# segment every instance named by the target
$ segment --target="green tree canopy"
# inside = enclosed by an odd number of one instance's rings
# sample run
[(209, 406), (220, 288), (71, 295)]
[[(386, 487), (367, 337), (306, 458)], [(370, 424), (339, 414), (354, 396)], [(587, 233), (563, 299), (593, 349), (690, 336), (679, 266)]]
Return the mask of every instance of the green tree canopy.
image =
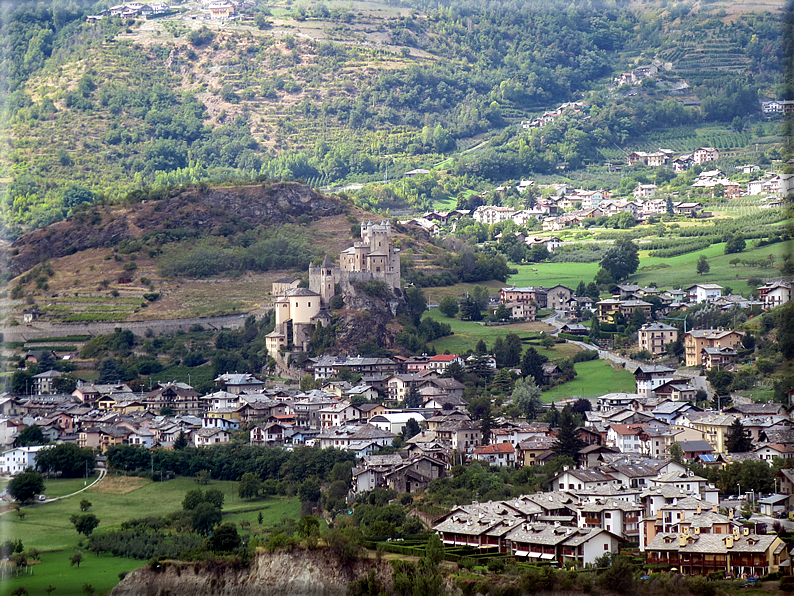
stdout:
[(43, 493), (45, 489), (45, 484), (42, 475), (31, 470), (29, 470), (13, 477), (9, 482), (7, 486), (8, 493), (17, 501), (24, 503), (33, 500), (35, 496)]
[(726, 448), (729, 453), (743, 453), (751, 451), (755, 447), (751, 437), (750, 432), (745, 429), (740, 418), (736, 418), (729, 428), (726, 439)]
[(615, 281), (620, 281), (637, 271), (639, 264), (638, 248), (634, 242), (627, 238), (621, 238), (616, 240), (614, 245), (606, 251), (600, 262), (601, 268), (607, 271)]
[(576, 421), (570, 406), (566, 405), (559, 414), (559, 430), (555, 441), (552, 446), (554, 453), (559, 456), (567, 456), (578, 462), (580, 450), (585, 447), (585, 443), (576, 431), (577, 428)]
[(542, 409), (541, 390), (537, 385), (532, 377), (527, 378), (516, 381), (511, 397), (513, 402), (521, 411), (528, 420), (534, 420)]

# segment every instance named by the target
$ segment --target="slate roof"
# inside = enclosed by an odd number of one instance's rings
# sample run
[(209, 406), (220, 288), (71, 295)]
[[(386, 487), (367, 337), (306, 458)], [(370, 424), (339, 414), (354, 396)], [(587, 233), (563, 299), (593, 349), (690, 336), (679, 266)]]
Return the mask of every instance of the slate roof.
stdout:
[(729, 549), (726, 545), (727, 534), (700, 534), (688, 536), (686, 546), (679, 546), (679, 537), (677, 533), (658, 533), (645, 550), (658, 551), (677, 551), (683, 553), (702, 553), (713, 554), (742, 553), (764, 553), (777, 538), (777, 535), (765, 535), (751, 534), (747, 536), (741, 535), (738, 539), (734, 539), (733, 546)]

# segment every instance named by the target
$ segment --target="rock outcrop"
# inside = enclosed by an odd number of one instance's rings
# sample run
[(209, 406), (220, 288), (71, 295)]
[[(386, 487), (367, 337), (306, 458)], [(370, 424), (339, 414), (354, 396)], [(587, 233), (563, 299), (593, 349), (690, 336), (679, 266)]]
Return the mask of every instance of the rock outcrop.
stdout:
[[(155, 230), (163, 230), (163, 242), (189, 236), (201, 236), (225, 233), (224, 229), (235, 230), (243, 221), (250, 227), (263, 225), (269, 227), (287, 223), (304, 214), (314, 219), (341, 213), (345, 209), (338, 199), (325, 196), (302, 184), (285, 182), (233, 187), (175, 189), (154, 199), (135, 198), (135, 203), (127, 207), (104, 208), (96, 206), (80, 212), (66, 220), (24, 235), (13, 243), (10, 250), (9, 269), (14, 276), (24, 272), (43, 260), (56, 258), (93, 248), (114, 246), (127, 239), (140, 237)], [(156, 243), (149, 248), (158, 248)]]
[(111, 596), (159, 596), (179, 594), (189, 594), (193, 596), (346, 596), (350, 581), (365, 577), (372, 571), (383, 585), (392, 585), (392, 568), (390, 564), (372, 559), (361, 559), (345, 565), (326, 548), (313, 551), (299, 550), (258, 555), (250, 568), (243, 569), (195, 563), (166, 562), (160, 570), (154, 570), (147, 566), (130, 573), (111, 591)]

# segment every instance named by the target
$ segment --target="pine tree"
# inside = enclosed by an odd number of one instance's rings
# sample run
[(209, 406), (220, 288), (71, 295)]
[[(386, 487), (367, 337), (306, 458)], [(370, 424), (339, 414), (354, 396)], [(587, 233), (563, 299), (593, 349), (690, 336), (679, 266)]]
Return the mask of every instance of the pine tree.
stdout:
[(546, 356), (540, 355), (534, 347), (530, 346), (525, 353), (521, 363), (522, 377), (532, 377), (537, 385), (542, 386), (544, 379), (542, 366), (548, 359)]
[(729, 429), (727, 435), (726, 446), (728, 453), (744, 453), (752, 450), (754, 446), (750, 433), (744, 427), (740, 419), (736, 418)]
[(576, 431), (576, 422), (570, 406), (566, 405), (560, 413), (559, 418), (559, 430), (555, 441), (552, 446), (554, 453), (559, 456), (568, 456), (578, 462), (579, 452), (585, 446), (585, 442), (581, 439)]
[(174, 450), (180, 450), (185, 449), (188, 445), (187, 437), (181, 429), (176, 439), (173, 446)]

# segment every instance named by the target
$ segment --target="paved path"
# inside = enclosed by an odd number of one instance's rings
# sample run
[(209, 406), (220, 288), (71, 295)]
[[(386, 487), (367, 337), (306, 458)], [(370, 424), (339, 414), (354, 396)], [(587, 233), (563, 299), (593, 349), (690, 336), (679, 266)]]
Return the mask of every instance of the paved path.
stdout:
[[(45, 501), (35, 501), (35, 503), (48, 503), (57, 501), (71, 497), (80, 493), (94, 486), (102, 480), (106, 476), (107, 472), (105, 469), (99, 469), (99, 474), (96, 480), (94, 480), (91, 484), (84, 487), (84, 488), (69, 494), (43, 500)], [(2, 512), (0, 512), (0, 516), (7, 514), (11, 511), (16, 511), (12, 508)]]
[(96, 480), (89, 485), (85, 486), (84, 488), (69, 494), (57, 497), (52, 498), (40, 502), (46, 503), (53, 502), (71, 497), (80, 493), (94, 486), (98, 483), (105, 477), (107, 473), (106, 469), (99, 469), (99, 474)]

